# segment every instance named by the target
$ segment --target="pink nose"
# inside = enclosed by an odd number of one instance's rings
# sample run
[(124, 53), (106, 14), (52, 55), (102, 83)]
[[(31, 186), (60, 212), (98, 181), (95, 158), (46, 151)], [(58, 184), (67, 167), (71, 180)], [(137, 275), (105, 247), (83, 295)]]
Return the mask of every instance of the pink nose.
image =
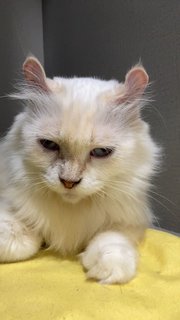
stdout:
[(81, 179), (77, 181), (68, 181), (61, 178), (60, 179), (60, 180), (63, 184), (65, 188), (71, 189), (75, 186), (80, 183)]

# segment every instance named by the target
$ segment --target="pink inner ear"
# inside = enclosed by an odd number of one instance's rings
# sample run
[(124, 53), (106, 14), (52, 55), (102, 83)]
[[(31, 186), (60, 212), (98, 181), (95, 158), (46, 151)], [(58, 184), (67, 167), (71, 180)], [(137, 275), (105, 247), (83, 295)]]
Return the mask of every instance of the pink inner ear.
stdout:
[(40, 88), (44, 91), (49, 91), (49, 89), (46, 83), (46, 78), (45, 73), (39, 61), (34, 58), (28, 58), (25, 62), (23, 66), (23, 70), (26, 81), (33, 84), (36, 87)]
[(138, 99), (144, 92), (148, 84), (149, 80), (148, 74), (146, 73), (145, 69), (141, 66), (135, 66), (127, 73), (123, 87), (122, 86), (117, 90), (117, 94), (114, 98), (114, 103), (116, 104), (120, 104), (132, 102)]
[(128, 72), (126, 76), (125, 85), (127, 89), (127, 92), (131, 95), (137, 95), (137, 96), (142, 94), (147, 86), (149, 81), (149, 78), (146, 72), (143, 67), (134, 67)]

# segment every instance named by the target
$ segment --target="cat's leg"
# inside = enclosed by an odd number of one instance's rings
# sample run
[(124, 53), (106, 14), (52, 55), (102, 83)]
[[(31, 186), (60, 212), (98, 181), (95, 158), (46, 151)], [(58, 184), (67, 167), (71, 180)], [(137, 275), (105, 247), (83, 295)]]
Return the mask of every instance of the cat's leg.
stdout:
[(32, 231), (27, 228), (23, 223), (17, 220), (15, 216), (1, 208), (0, 211), (0, 262), (10, 262), (24, 260), (29, 258), (35, 254), (39, 250), (41, 243), (41, 237), (36, 234)]
[(112, 231), (109, 231), (98, 234), (94, 239), (91, 240), (84, 253), (80, 254), (82, 264), (87, 271), (87, 277), (96, 279), (103, 283), (123, 283), (127, 282), (132, 279), (135, 275), (137, 266), (138, 258), (138, 254), (135, 246), (128, 238), (128, 237), (119, 232)]

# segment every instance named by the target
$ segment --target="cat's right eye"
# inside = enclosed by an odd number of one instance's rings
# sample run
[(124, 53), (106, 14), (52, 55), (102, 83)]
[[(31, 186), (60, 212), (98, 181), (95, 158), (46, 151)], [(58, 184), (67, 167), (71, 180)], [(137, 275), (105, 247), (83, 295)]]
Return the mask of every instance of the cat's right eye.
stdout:
[(99, 158), (104, 158), (111, 154), (113, 151), (113, 149), (111, 148), (96, 148), (92, 150), (91, 150), (90, 154), (92, 157)]
[(46, 149), (52, 151), (59, 151), (60, 148), (58, 144), (50, 140), (44, 139), (40, 139), (39, 141), (42, 146)]

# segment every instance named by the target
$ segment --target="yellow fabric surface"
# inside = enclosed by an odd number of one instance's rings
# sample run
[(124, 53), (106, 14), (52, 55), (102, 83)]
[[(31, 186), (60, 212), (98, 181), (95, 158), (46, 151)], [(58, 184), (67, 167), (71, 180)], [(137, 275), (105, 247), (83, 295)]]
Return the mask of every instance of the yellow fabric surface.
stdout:
[(145, 240), (140, 247), (140, 261), (137, 277), (127, 284), (123, 285), (101, 285), (93, 281), (87, 281), (79, 261), (73, 261), (63, 260), (53, 253), (49, 252), (41, 252), (34, 258), (28, 261), (16, 263), (0, 265), (0, 320), (20, 319), (41, 320), (90, 320), (88, 319), (109, 320), (150, 320), (180, 320), (180, 238), (167, 233), (150, 229), (147, 231)]

